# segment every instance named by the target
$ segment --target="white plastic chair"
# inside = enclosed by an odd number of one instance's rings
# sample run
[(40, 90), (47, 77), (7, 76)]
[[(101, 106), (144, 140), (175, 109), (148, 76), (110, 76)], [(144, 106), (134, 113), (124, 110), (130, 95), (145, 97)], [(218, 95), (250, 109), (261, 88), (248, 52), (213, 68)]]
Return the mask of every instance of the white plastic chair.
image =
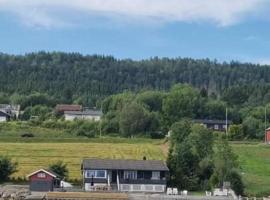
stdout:
[(182, 195), (187, 196), (188, 192), (187, 190), (183, 190), (182, 193)]
[(173, 188), (172, 192), (174, 196), (175, 195), (178, 195), (178, 189), (177, 188)]
[(211, 191), (205, 191), (207, 197), (211, 196), (211, 194), (212, 196)]
[(172, 188), (167, 188), (167, 195), (172, 195), (173, 193)]

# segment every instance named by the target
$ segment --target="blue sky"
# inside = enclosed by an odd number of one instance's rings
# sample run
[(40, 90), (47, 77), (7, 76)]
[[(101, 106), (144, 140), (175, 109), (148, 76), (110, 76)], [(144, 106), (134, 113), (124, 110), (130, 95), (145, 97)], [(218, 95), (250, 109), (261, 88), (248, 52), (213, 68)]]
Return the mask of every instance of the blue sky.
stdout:
[(0, 51), (5, 53), (20, 54), (44, 50), (51, 51), (78, 52), (84, 54), (93, 54), (112, 55), (118, 58), (142, 59), (156, 56), (163, 57), (178, 57), (209, 58), (224, 61), (236, 60), (264, 64), (270, 64), (270, 0), (68, 0), (0, 0)]

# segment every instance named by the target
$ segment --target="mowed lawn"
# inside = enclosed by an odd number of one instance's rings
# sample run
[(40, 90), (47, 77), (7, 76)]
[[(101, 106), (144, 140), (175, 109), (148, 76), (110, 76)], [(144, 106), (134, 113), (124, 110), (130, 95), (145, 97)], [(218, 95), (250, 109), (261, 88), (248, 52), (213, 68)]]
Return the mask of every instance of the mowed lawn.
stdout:
[(150, 143), (114, 143), (116, 142), (108, 143), (60, 143), (8, 143), (0, 143), (0, 155), (6, 155), (10, 157), (19, 164), (18, 172), (13, 175), (15, 177), (24, 177), (28, 174), (40, 168), (47, 168), (49, 164), (59, 160), (61, 160), (67, 163), (69, 171), (69, 175), (71, 179), (80, 179), (80, 164), (83, 158), (101, 158), (124, 159), (142, 159), (144, 155), (148, 159), (164, 159), (165, 157), (160, 146), (160, 145), (149, 142)]
[(240, 164), (246, 188), (246, 192), (251, 196), (258, 195), (260, 196), (265, 195), (270, 195), (270, 145), (260, 144), (232, 144), (234, 151), (239, 157)]

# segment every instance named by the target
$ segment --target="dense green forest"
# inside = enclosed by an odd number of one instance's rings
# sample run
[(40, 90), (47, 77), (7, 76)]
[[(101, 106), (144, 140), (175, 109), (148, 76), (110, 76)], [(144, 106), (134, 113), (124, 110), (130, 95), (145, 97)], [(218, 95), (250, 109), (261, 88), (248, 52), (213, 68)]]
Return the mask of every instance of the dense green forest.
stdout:
[[(228, 109), (228, 117), (234, 124), (230, 129), (231, 139), (264, 139), (264, 112), (267, 107), (267, 126), (269, 125), (270, 113), (270, 66), (263, 66), (245, 63), (234, 62), (228, 63), (220, 63), (206, 59), (202, 60), (196, 60), (188, 58), (177, 58), (173, 59), (163, 58), (155, 58), (139, 61), (127, 60), (120, 60), (107, 56), (84, 56), (80, 54), (55, 52), (51, 53), (41, 52), (17, 56), (0, 54), (0, 103), (20, 104), (24, 112), (20, 119), (27, 120), (34, 116), (40, 116), (35, 124), (47, 127), (60, 128), (70, 126), (68, 130), (73, 131), (73, 126), (64, 122), (54, 122), (60, 118), (54, 116), (53, 109), (57, 103), (78, 103), (84, 106), (102, 108), (104, 115), (102, 125), (81, 123), (81, 129), (76, 130), (78, 135), (94, 136), (100, 129), (107, 134), (119, 133), (125, 136), (146, 135), (153, 137), (163, 137), (170, 128), (172, 124), (184, 118), (196, 119), (225, 119), (225, 110)], [(133, 127), (129, 125), (136, 120)]]
[(119, 93), (125, 91), (139, 91), (143, 89), (168, 90), (173, 85), (177, 83), (187, 83), (197, 88), (205, 90), (207, 94), (218, 98), (222, 98), (232, 105), (247, 104), (257, 105), (267, 103), (270, 99), (270, 66), (262, 66), (246, 63), (233, 62), (229, 63), (219, 63), (208, 59), (198, 60), (187, 58), (177, 58), (173, 59), (165, 58), (152, 58), (147, 60), (135, 61), (129, 59), (119, 60), (109, 56), (86, 56), (76, 53), (66, 53), (54, 52), (52, 53), (41, 52), (22, 55), (14, 55), (0, 54), (0, 90), (1, 94), (0, 99), (1, 102), (8, 101), (6, 96), (15, 95), (14, 99), (18, 98), (18, 95), (28, 95), (34, 92), (46, 93), (53, 99), (58, 102), (72, 103), (71, 102), (84, 104), (86, 106), (95, 106), (100, 100), (109, 95)]

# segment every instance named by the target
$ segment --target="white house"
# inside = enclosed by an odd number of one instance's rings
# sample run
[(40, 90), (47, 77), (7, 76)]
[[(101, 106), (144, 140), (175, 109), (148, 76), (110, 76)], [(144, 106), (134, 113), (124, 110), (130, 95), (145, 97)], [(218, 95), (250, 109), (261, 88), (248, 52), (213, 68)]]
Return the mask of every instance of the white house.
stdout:
[(102, 111), (100, 110), (87, 110), (85, 111), (65, 111), (64, 114), (65, 120), (69, 120), (72, 121), (76, 119), (83, 120), (87, 120), (100, 121), (102, 116)]

